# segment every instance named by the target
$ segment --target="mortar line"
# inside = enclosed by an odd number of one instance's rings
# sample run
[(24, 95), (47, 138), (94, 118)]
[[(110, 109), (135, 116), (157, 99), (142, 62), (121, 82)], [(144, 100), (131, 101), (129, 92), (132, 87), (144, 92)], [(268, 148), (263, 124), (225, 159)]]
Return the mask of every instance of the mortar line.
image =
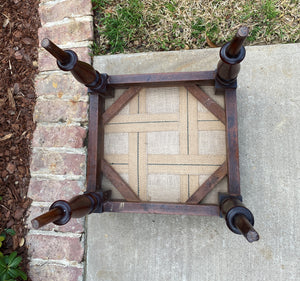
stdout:
[(89, 22), (93, 21), (93, 17), (90, 15), (85, 15), (83, 16), (77, 16), (73, 18), (66, 18), (62, 20), (52, 22), (48, 22), (43, 25), (42, 27), (53, 27), (61, 25), (63, 25), (71, 23), (75, 21), (76, 22)]
[(64, 232), (49, 231), (43, 230), (36, 230), (30, 229), (28, 233), (30, 235), (37, 235), (48, 236), (57, 237), (74, 238), (81, 238), (83, 234), (83, 233)]
[(54, 265), (65, 266), (77, 268), (83, 269), (84, 267), (83, 263), (79, 263), (75, 261), (70, 261), (65, 259), (63, 260), (57, 260), (49, 259), (45, 260), (37, 258), (32, 258), (30, 262), (30, 264), (35, 265), (41, 265), (50, 264)]

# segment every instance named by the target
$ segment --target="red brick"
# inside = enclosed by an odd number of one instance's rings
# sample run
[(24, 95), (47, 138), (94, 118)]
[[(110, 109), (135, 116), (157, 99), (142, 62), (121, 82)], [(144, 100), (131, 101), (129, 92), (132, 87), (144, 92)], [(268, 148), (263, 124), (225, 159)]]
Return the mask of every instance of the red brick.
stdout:
[(63, 260), (65, 259), (70, 261), (74, 261), (81, 262), (83, 258), (84, 250), (79, 237), (70, 237), (54, 236), (46, 235), (29, 234), (27, 237), (28, 253), (31, 258), (36, 258), (48, 260), (48, 259), (59, 260)]
[(28, 192), (28, 196), (35, 201), (46, 202), (52, 202), (61, 199), (69, 199), (79, 194), (83, 190), (78, 181), (74, 181), (64, 180), (60, 181), (52, 180), (39, 180), (31, 178)]
[[(42, 49), (40, 49), (38, 54), (39, 58), (38, 57), (39, 63), (39, 69), (40, 71), (44, 71), (59, 70), (58, 65), (57, 67), (56, 59), (50, 54), (46, 51)], [(91, 63), (91, 58), (89, 55), (90, 51), (88, 47), (83, 47), (79, 48), (70, 48), (78, 55), (78, 59), (84, 62)], [(61, 40), (56, 41), (52, 40), (54, 43), (58, 44), (62, 44)], [(41, 40), (43, 39), (42, 37)]]
[(67, 281), (76, 281), (81, 280), (81, 278), (83, 274), (83, 269), (69, 266), (62, 266), (50, 264), (44, 263), (46, 264), (40, 265), (31, 265), (29, 275), (32, 280), (33, 281), (58, 281), (58, 280), (62, 281), (66, 280)]
[(41, 151), (36, 152), (32, 154), (31, 167), (31, 171), (38, 172), (41, 174), (70, 175), (81, 175), (85, 174), (86, 156), (80, 154), (62, 153), (50, 151)]
[(73, 20), (70, 22), (49, 27), (43, 27), (39, 28), (38, 33), (40, 41), (44, 38), (49, 38), (50, 40), (59, 44), (62, 44), (86, 41), (88, 40), (93, 41), (93, 21), (83, 21)]
[[(56, 225), (52, 223), (48, 224), (41, 228), (39, 229), (42, 230), (51, 231), (66, 232), (79, 233), (83, 233), (84, 231), (84, 218), (72, 218), (66, 225), (60, 226)], [(29, 229), (33, 229), (32, 227), (31, 220), (44, 213), (48, 211), (49, 209), (50, 208), (43, 207), (31, 206), (29, 210), (29, 216), (27, 220)], [(57, 199), (66, 199), (65, 197), (61, 197)]]
[(65, 18), (67, 18), (79, 16), (83, 16), (92, 15), (92, 7), (91, 2), (90, 0), (86, 0), (76, 1), (72, 0), (74, 1), (66, 1), (54, 4), (55, 5), (40, 5), (39, 12), (42, 25), (43, 25), (48, 22), (51, 22), (63, 20)]
[(58, 97), (59, 99), (64, 98), (71, 98), (74, 100), (79, 100), (80, 97), (87, 97), (87, 87), (80, 83), (70, 74), (66, 74), (63, 72), (58, 73), (60, 74), (40, 75), (36, 78), (35, 85), (36, 92), (38, 96), (45, 96), (45, 95), (49, 96)]
[(83, 143), (86, 137), (86, 129), (82, 127), (78, 126), (46, 126), (38, 124), (34, 134), (32, 145), (34, 147), (59, 147), (74, 148), (78, 148), (83, 147)]
[(87, 112), (88, 104), (85, 102), (63, 101), (64, 100), (40, 100), (38, 99), (35, 107), (34, 116), (34, 120), (37, 122), (45, 122), (49, 123), (54, 122), (76, 122), (87, 121)]

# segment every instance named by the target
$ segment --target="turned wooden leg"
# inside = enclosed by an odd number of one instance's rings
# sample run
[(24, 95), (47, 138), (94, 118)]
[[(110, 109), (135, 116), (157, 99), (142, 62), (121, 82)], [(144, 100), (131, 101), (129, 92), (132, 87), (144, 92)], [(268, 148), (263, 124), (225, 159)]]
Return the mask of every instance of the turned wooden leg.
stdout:
[(77, 54), (73, 50), (68, 50), (64, 51), (57, 46), (51, 41), (46, 38), (42, 40), (41, 45), (44, 48), (50, 53), (57, 59), (57, 64), (60, 69), (64, 71), (70, 71), (77, 80), (84, 85), (89, 88), (91, 93), (96, 93), (101, 95), (104, 97), (113, 97), (113, 89), (107, 86), (108, 79), (108, 75), (104, 73), (101, 74), (97, 71), (90, 65), (84, 62), (78, 60)]
[(69, 202), (62, 200), (55, 201), (50, 207), (48, 212), (36, 218), (31, 221), (33, 228), (37, 229), (47, 224), (52, 222), (57, 225), (63, 225), (69, 222), (70, 218), (79, 218), (94, 212), (100, 213), (103, 212), (103, 203), (107, 201), (110, 197), (112, 191), (107, 191), (105, 192), (90, 192), (79, 195), (71, 199)]
[(259, 235), (253, 227), (254, 225), (254, 219), (253, 215), (249, 209), (247, 209), (241, 201), (239, 197), (232, 197), (225, 194), (221, 194), (220, 199), (220, 205), (221, 215), (225, 218), (228, 228), (233, 232), (237, 234), (242, 234), (247, 240), (247, 241), (251, 243), (255, 241), (259, 240)]
[(243, 44), (249, 33), (249, 29), (243, 25), (237, 32), (233, 39), (229, 42), (224, 45), (220, 50), (220, 60), (217, 66), (217, 71), (215, 80), (215, 84), (216, 94), (223, 94), (225, 88), (237, 88), (237, 77), (240, 70), (240, 64), (244, 58), (246, 53), (245, 49)]

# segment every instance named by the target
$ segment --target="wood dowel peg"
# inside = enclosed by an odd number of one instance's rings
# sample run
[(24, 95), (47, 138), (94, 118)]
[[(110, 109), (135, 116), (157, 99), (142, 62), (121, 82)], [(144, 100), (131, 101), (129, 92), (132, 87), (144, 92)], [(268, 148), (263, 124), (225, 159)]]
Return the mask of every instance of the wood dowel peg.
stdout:
[(247, 240), (247, 241), (251, 243), (259, 240), (259, 235), (253, 227), (253, 226), (245, 216), (243, 215), (237, 214), (239, 215), (234, 216), (233, 223), (234, 221), (234, 224), (240, 232)]
[(63, 215), (63, 209), (59, 208), (54, 208), (48, 212), (36, 218), (31, 221), (33, 228), (36, 229), (40, 228), (54, 221), (61, 219), (61, 218)]
[(225, 49), (226, 55), (231, 58), (235, 58), (238, 57), (243, 46), (243, 44), (245, 40), (249, 34), (249, 28), (245, 26), (241, 26), (233, 38)]
[(70, 60), (70, 57), (68, 53), (64, 51), (53, 43), (52, 41), (47, 38), (44, 38), (41, 42), (41, 46), (45, 49), (51, 54), (62, 64), (68, 64)]

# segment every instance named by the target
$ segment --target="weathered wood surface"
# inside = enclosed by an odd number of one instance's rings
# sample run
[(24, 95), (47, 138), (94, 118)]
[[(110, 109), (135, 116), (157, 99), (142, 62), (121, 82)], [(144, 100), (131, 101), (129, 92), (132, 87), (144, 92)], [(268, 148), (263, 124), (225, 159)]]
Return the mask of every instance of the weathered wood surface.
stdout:
[(110, 201), (104, 204), (104, 211), (107, 212), (133, 213), (156, 214), (182, 215), (187, 215), (210, 216), (219, 216), (219, 206), (211, 204), (204, 205), (193, 205), (170, 203), (165, 203), (143, 202), (126, 202)]
[(104, 111), (104, 99), (98, 95), (90, 95), (89, 123), (88, 142), (87, 168), (87, 191), (95, 191), (101, 188), (102, 175), (101, 168), (101, 160), (104, 155), (104, 126), (102, 120), (102, 115)]
[(228, 190), (229, 194), (237, 196), (240, 195), (240, 180), (239, 161), (239, 157), (238, 134), (238, 127), (237, 110), (236, 89), (225, 89), (225, 96), (226, 118), (226, 140), (227, 158), (228, 180)]

